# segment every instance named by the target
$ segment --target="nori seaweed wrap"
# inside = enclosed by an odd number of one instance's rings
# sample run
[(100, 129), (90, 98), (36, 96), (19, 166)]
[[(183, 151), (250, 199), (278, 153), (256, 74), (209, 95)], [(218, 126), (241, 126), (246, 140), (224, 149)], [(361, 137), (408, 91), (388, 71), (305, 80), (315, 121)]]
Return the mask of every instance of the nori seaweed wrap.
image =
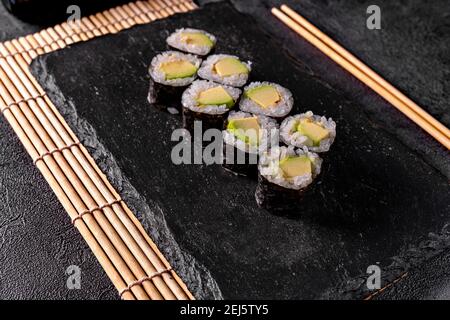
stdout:
[(152, 60), (149, 68), (150, 82), (148, 97), (149, 104), (162, 109), (171, 108), (180, 109), (180, 105), (181, 96), (187, 86), (193, 82), (197, 76), (197, 71), (201, 63), (201, 59), (193, 55), (172, 51), (166, 51), (155, 56)]
[(326, 117), (314, 115), (310, 110), (308, 112), (287, 117), (282, 123), (280, 129), (280, 136), (282, 141), (288, 145), (291, 145), (299, 148), (308, 147), (308, 150), (319, 153), (329, 151), (329, 150), (335, 139), (336, 135), (336, 123), (331, 118), (327, 119)]
[(267, 209), (271, 213), (282, 215), (300, 215), (299, 205), (306, 191), (316, 177), (320, 174), (322, 159), (315, 153), (309, 152), (307, 148), (297, 150), (293, 147), (283, 147), (278, 147), (272, 148), (261, 155), (258, 167), (258, 183), (255, 195), (257, 203), (260, 207)]
[(241, 111), (264, 115), (277, 118), (283, 118), (291, 111), (294, 102), (292, 94), (289, 90), (275, 83), (267, 82), (253, 82), (244, 88), (244, 93), (239, 105)]
[(182, 100), (183, 112), (183, 127), (193, 134), (194, 127), (194, 121), (201, 121), (203, 131), (213, 128), (221, 130), (228, 111), (233, 108), (242, 91), (236, 88), (219, 84), (210, 81), (196, 80), (183, 92), (181, 102)]
[(275, 120), (262, 115), (255, 115), (248, 113), (231, 111), (225, 123), (223, 133), (223, 150), (224, 154), (223, 167), (227, 170), (240, 175), (253, 176), (257, 176), (257, 166), (259, 154), (268, 149), (274, 144), (278, 145), (278, 126)]
[(209, 54), (215, 46), (216, 42), (216, 37), (208, 32), (201, 30), (189, 28), (182, 28), (178, 29), (169, 36), (166, 41), (168, 45), (172, 47), (185, 52), (203, 56)]
[(251, 69), (251, 62), (242, 62), (237, 56), (222, 54), (215, 55), (212, 55), (202, 62), (202, 64), (198, 72), (199, 77), (204, 79), (231, 86), (238, 87), (244, 86), (248, 80)]

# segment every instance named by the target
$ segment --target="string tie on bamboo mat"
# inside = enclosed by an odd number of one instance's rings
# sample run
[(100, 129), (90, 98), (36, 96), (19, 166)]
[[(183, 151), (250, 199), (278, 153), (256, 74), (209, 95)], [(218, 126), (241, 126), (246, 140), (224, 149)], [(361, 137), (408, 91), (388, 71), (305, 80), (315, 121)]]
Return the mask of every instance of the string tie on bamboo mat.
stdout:
[[(36, 51), (39, 50), (45, 50), (46, 47), (48, 47), (53, 51), (52, 47), (54, 44), (58, 44), (58, 42), (63, 41), (66, 45), (74, 43), (73, 37), (75, 36), (79, 36), (84, 32), (80, 32), (78, 33), (74, 33), (70, 35), (65, 36), (60, 38), (58, 38), (49, 42), (43, 46), (40, 46), (34, 47), (31, 49), (24, 52), (28, 52), (32, 50)], [(70, 41), (70, 42), (68, 41), (69, 39)]]
[(150, 281), (154, 278), (158, 276), (160, 276), (165, 273), (171, 272), (172, 271), (172, 267), (169, 267), (169, 268), (159, 271), (155, 272), (148, 276), (142, 278), (138, 280), (131, 282), (128, 286), (123, 289), (119, 291), (119, 295), (122, 299), (123, 298), (123, 294), (127, 293), (125, 292), (130, 292), (133, 287), (138, 285), (142, 285), (145, 281)]
[(9, 53), (6, 55), (0, 56), (0, 60), (2, 58), (6, 59), (10, 57), (14, 57), (18, 55), (28, 54), (32, 51), (45, 50), (46, 46), (47, 47), (51, 49), (51, 46), (59, 41), (64, 41), (67, 45), (67, 39), (70, 39), (73, 43), (72, 37), (70, 36), (64, 36), (66, 37), (59, 38), (48, 43), (43, 46), (39, 46), (31, 47), (31, 48), (27, 50), (23, 50), (11, 53)]
[(35, 97), (32, 97), (13, 102), (2, 108), (1, 113), (4, 114), (4, 112), (11, 109), (12, 107), (17, 106), (19, 107), (21, 103), (27, 103), (27, 105), (29, 101), (35, 101), (40, 98), (45, 99), (43, 98), (47, 96), (46, 92), (42, 94)]
[(118, 199), (102, 205), (101, 206), (86, 210), (78, 214), (78, 216), (71, 220), (72, 225), (74, 225), (77, 220), (81, 219), (84, 215), (89, 214), (93, 214), (96, 210), (101, 211), (106, 208), (108, 207), (112, 207), (115, 204), (119, 204), (124, 201), (122, 199)]
[(33, 161), (34, 165), (36, 165), (38, 161), (45, 160), (43, 159), (47, 156), (51, 156), (55, 153), (61, 153), (65, 150), (68, 150), (75, 146), (78, 146), (82, 143), (78, 142), (76, 142), (69, 145), (65, 146), (61, 148), (57, 148), (50, 151), (48, 151), (44, 153), (38, 157)]
[(8, 53), (7, 55), (0, 56), (0, 58), (2, 58), (6, 59), (10, 57), (13, 57), (17, 55), (21, 55), (29, 52), (29, 50), (23, 50), (21, 51), (16, 52), (12, 53)]

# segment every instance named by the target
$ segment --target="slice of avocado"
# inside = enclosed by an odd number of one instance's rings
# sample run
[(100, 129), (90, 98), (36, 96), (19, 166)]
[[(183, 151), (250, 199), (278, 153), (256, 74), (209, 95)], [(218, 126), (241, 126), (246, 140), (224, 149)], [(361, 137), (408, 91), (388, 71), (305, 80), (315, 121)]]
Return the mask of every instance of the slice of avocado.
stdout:
[(292, 178), (303, 175), (307, 174), (311, 174), (312, 172), (311, 160), (306, 156), (289, 156), (280, 161), (280, 166), (286, 178)]
[(221, 86), (217, 86), (206, 90), (199, 93), (197, 100), (199, 106), (214, 105), (221, 105), (225, 104), (229, 108), (233, 106), (235, 102), (228, 92)]
[(263, 108), (267, 108), (274, 105), (279, 102), (281, 98), (276, 88), (270, 85), (263, 85), (251, 89), (246, 92), (246, 96), (255, 102)]
[(208, 36), (202, 33), (193, 33), (185, 32), (187, 33), (182, 33), (181, 38), (182, 41), (188, 44), (196, 45), (201, 46), (205, 46), (212, 47), (214, 44)]
[(315, 123), (309, 119), (302, 119), (299, 124), (297, 128), (298, 131), (313, 141), (314, 146), (319, 146), (321, 141), (329, 136), (329, 131), (320, 125), (316, 123)]
[(227, 129), (235, 135), (239, 139), (243, 141), (252, 145), (259, 145), (260, 135), (260, 130), (261, 128), (258, 121), (257, 117), (248, 117), (246, 118), (242, 118), (230, 119), (227, 125)]
[(166, 80), (170, 80), (174, 79), (192, 77), (197, 71), (197, 67), (189, 61), (183, 60), (178, 60), (176, 61), (165, 62), (161, 64), (160, 68), (165, 74)]
[(222, 77), (229, 76), (237, 74), (247, 74), (249, 71), (245, 65), (242, 62), (235, 58), (229, 57), (228, 57), (218, 61), (214, 66), (215, 71)]

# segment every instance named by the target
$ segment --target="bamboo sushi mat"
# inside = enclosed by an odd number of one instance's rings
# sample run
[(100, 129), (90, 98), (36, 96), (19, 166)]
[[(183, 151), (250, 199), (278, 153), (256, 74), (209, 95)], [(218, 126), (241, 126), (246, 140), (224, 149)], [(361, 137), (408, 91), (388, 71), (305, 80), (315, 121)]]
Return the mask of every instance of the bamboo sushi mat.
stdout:
[(20, 139), (33, 161), (55, 193), (69, 215), (73, 225), (78, 229), (123, 299), (129, 300), (168, 299), (195, 299), (147, 234), (140, 223), (108, 181), (86, 149), (76, 137), (45, 92), (28, 70), (32, 60), (39, 55), (61, 49), (76, 42), (86, 41), (102, 35), (115, 33), (139, 24), (143, 24), (172, 15), (178, 12), (187, 12), (198, 7), (190, 0), (150, 0), (135, 2), (116, 7), (97, 14), (82, 18), (79, 24), (63, 23), (28, 36), (0, 43), (0, 108), (2, 113)]

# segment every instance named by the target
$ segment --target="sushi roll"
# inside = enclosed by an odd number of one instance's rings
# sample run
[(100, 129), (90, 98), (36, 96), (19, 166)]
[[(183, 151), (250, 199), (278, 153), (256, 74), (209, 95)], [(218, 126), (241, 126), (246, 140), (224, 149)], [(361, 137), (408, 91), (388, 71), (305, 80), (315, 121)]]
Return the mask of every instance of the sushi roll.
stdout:
[(322, 159), (315, 153), (309, 152), (307, 148), (303, 149), (296, 149), (293, 147), (281, 147), (272, 148), (261, 155), (258, 167), (258, 183), (255, 195), (257, 203), (260, 206), (275, 214), (290, 214), (294, 212), (298, 212), (299, 203), (302, 199), (305, 192), (316, 177), (320, 174)]
[(336, 123), (330, 118), (328, 119), (323, 116), (314, 115), (310, 110), (309, 112), (287, 117), (282, 123), (280, 129), (281, 140), (288, 145), (293, 145), (291, 146), (302, 148), (306, 146), (311, 151), (320, 153), (321, 152), (325, 152), (329, 150), (335, 139), (336, 135)]
[(214, 35), (210, 34), (205, 31), (196, 29), (188, 28), (182, 28), (178, 29), (169, 36), (166, 41), (168, 45), (172, 47), (185, 52), (203, 56), (209, 54), (214, 47), (216, 43), (216, 38)]
[(222, 129), (226, 115), (231, 108), (233, 108), (241, 93), (241, 90), (236, 88), (215, 83), (211, 81), (197, 80), (192, 83), (192, 85), (187, 88), (182, 95), (183, 117), (183, 126), (192, 133), (194, 128), (194, 121), (202, 121), (202, 130), (206, 131), (206, 130), (211, 128)]
[(150, 85), (148, 97), (149, 103), (156, 106), (166, 108), (175, 108), (179, 109), (181, 96), (186, 87), (192, 83), (197, 76), (197, 71), (201, 63), (201, 59), (193, 55), (172, 51), (166, 51), (154, 57), (149, 68), (150, 80)]
[(278, 125), (275, 120), (263, 115), (255, 115), (248, 113), (231, 111), (225, 123), (223, 134), (223, 146), (224, 156), (223, 167), (228, 170), (237, 174), (256, 177), (257, 173), (257, 166), (259, 154), (268, 149), (271, 145), (276, 143), (278, 146), (278, 141), (273, 141), (278, 138)]
[(223, 84), (236, 87), (243, 87), (248, 80), (251, 69), (251, 63), (241, 61), (237, 56), (221, 54), (209, 56), (202, 64), (198, 72), (199, 77), (208, 80), (214, 81)]
[(268, 82), (253, 82), (244, 88), (244, 92), (243, 97), (240, 102), (240, 110), (256, 114), (260, 114), (272, 117), (278, 118), (286, 116), (291, 110), (293, 106), (293, 97), (291, 92), (287, 89), (277, 84)]

